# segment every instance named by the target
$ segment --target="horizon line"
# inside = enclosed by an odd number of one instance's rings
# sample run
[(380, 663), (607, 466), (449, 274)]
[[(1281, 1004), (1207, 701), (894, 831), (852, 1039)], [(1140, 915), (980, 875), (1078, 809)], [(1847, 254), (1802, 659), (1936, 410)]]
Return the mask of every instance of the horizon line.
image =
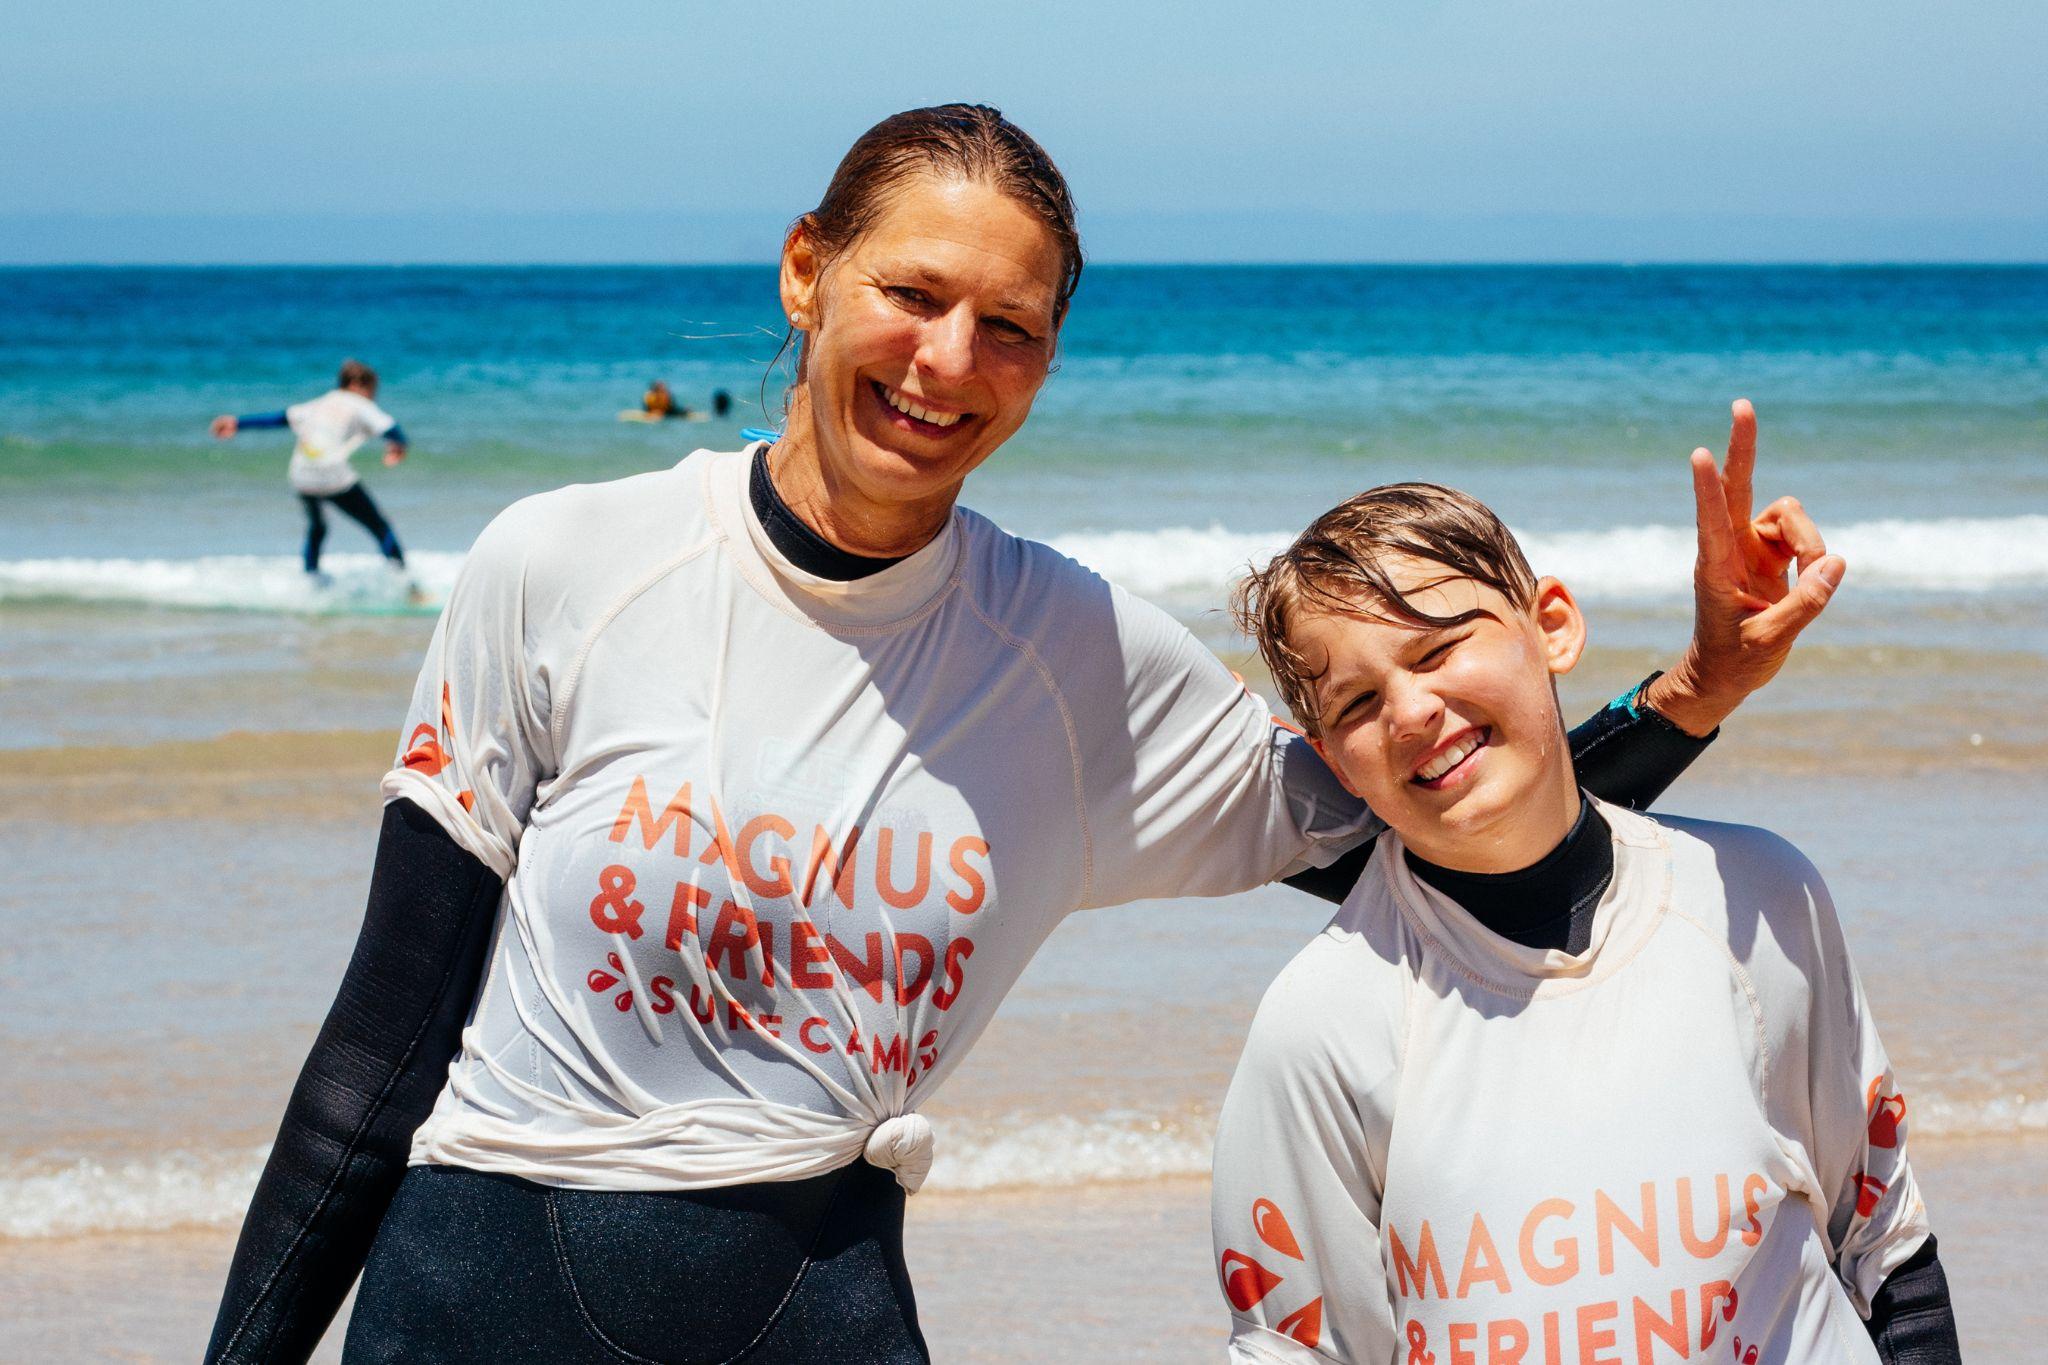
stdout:
[[(1565, 269), (1570, 268), (1768, 268), (1801, 267), (1828, 269), (2035, 269), (2048, 267), (2048, 258), (1840, 257), (1798, 256), (1719, 257), (1625, 257), (1311, 258), (1090, 258), (1087, 266), (1107, 268), (1219, 268), (1244, 269), (1389, 268), (1432, 269), (1489, 268)], [(644, 269), (772, 269), (778, 264), (774, 258), (699, 260), (454, 259), (421, 258), (386, 260), (153, 260), (99, 259), (16, 261), (0, 259), (0, 271), (107, 269), (208, 270), (556, 269), (561, 270)]]

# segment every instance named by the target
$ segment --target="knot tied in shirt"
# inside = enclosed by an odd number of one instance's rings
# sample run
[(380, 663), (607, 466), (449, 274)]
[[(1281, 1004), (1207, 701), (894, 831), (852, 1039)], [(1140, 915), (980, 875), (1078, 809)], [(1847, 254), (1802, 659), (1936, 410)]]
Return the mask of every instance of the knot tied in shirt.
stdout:
[(907, 1193), (916, 1194), (928, 1175), (932, 1164), (934, 1151), (934, 1132), (928, 1120), (918, 1113), (906, 1113), (886, 1119), (875, 1127), (865, 1145), (865, 1158), (869, 1163), (890, 1170)]

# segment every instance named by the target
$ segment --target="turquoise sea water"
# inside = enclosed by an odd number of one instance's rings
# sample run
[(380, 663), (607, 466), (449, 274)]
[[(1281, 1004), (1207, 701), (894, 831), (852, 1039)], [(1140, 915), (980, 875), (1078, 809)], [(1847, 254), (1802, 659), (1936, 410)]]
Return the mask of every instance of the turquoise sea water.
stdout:
[[(1723, 438), (1728, 400), (1753, 397), (1765, 424), (1765, 487), (1796, 487), (1839, 523), (2048, 510), (2048, 268), (1094, 268), (1084, 278), (1055, 373), (1024, 430), (970, 485), (971, 501), (1029, 535), (1220, 525), (1241, 533), (1286, 530), (1356, 486), (1423, 476), (1472, 487), (1527, 530), (1579, 530), (1689, 521), (1683, 454)], [(270, 410), (322, 390), (344, 354), (378, 366), (385, 402), (416, 440), (414, 462), (369, 481), (414, 545), (459, 551), (494, 509), (528, 490), (670, 462), (695, 444), (732, 445), (739, 425), (762, 425), (763, 372), (781, 337), (772, 270), (749, 268), (0, 270), (0, 558), (166, 556), (287, 551), (297, 537), (297, 509), (283, 491), (284, 442), (274, 432), (216, 446), (204, 430), (213, 412)], [(695, 406), (720, 386), (740, 400), (732, 423), (637, 426), (613, 420), (658, 375)]]
[[(1683, 607), (1692, 549), (1689, 449), (1724, 442), (1729, 400), (1748, 395), (1762, 415), (1759, 495), (1799, 494), (1852, 565), (1837, 638), (2040, 655), (2039, 604), (2048, 594), (2048, 268), (1411, 268), (1099, 267), (1088, 272), (1034, 416), (968, 484), (967, 501), (1017, 531), (1047, 539), (1227, 643), (1215, 610), (1235, 573), (1337, 499), (1372, 483), (1420, 476), (1486, 497), (1522, 533), (1533, 560), (1593, 601), (1613, 601), (1601, 642), (1669, 647), (1660, 619)], [(220, 614), (379, 616), (408, 610), (354, 526), (338, 522), (327, 545), (337, 587), (313, 593), (295, 568), (302, 516), (284, 481), (287, 435), (259, 430), (222, 444), (205, 432), (213, 413), (272, 410), (323, 390), (345, 354), (380, 368), (383, 400), (415, 441), (411, 460), (394, 471), (357, 459), (429, 589), (445, 588), (471, 538), (498, 509), (528, 492), (670, 464), (696, 446), (735, 447), (741, 426), (776, 424), (785, 372), (768, 370), (782, 339), (772, 270), (729, 268), (0, 269), (0, 602), (31, 612), (0, 646), (0, 674), (78, 680), (131, 668), (136, 636), (176, 635), (179, 658), (246, 651), (250, 668), (299, 666)], [(100, 730), (94, 706), (56, 716), (1, 680), (0, 746)], [(657, 376), (695, 407), (721, 387), (737, 399), (729, 421), (648, 425), (615, 420)], [(212, 723), (203, 706), (154, 728), (182, 734)], [(114, 626), (117, 607), (149, 614)], [(166, 621), (169, 608), (213, 613)]]

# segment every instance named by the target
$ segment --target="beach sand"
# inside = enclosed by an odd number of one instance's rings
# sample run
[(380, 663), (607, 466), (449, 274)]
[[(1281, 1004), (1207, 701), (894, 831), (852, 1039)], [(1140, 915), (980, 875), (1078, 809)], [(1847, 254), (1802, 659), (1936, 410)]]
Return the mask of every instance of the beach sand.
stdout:
[[(1182, 1179), (1053, 1191), (922, 1194), (911, 1202), (907, 1241), (923, 1324), (936, 1360), (973, 1362), (1070, 1361), (1179, 1362), (1219, 1359), (1228, 1328), (1210, 1269), (1206, 1181)], [(0, 1242), (0, 1295), (12, 1320), (0, 1358), (22, 1361), (192, 1361), (202, 1351), (234, 1238), (227, 1229)], [(2048, 1360), (2048, 1317), (2034, 1285), (2038, 1257), (2015, 1252), (2011, 1231), (2048, 1224), (2048, 1142), (1922, 1142), (1915, 1152), (1953, 1289), (1966, 1359), (2015, 1365)], [(337, 1323), (314, 1360), (338, 1362), (342, 1328)]]

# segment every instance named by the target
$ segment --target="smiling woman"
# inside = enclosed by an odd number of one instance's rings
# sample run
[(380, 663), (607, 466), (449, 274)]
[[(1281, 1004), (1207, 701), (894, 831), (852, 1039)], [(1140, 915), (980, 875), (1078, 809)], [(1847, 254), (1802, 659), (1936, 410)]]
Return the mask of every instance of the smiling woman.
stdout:
[[(929, 541), (950, 514), (965, 479), (1021, 426), (1049, 372), (1058, 330), (1081, 275), (1081, 249), (1066, 185), (1040, 148), (988, 110), (957, 114), (950, 109), (910, 111), (878, 126), (840, 168), (819, 207), (793, 224), (782, 255), (781, 298), (799, 342), (798, 381), (773, 461), (776, 486), (798, 514), (844, 550), (878, 556), (906, 554)], [(888, 155), (898, 141), (936, 155)], [(949, 120), (966, 126), (948, 139)]]
[[(1073, 910), (1170, 895), (1219, 895), (1325, 871), (1318, 892), (1342, 898), (1377, 823), (1313, 752), (1171, 617), (956, 504), (964, 481), (1023, 424), (1048, 372), (1083, 263), (1070, 194), (1043, 150), (992, 108), (951, 105), (899, 114), (865, 133), (783, 244), (781, 292), (800, 351), (785, 432), (771, 445), (693, 454), (673, 469), (530, 497), (497, 517), (469, 554), (428, 652), (393, 769), (365, 924), (338, 999), (308, 1059), (242, 1232), (208, 1359), (287, 1361), (308, 1355), (361, 1269), (348, 1360), (892, 1362), (928, 1359), (901, 1250), (904, 1201), (930, 1170), (934, 1134), (916, 1110), (963, 1059), (1046, 936)], [(1612, 800), (1651, 800), (1819, 609), (1779, 612), (1761, 645), (1738, 603), (1790, 558), (1728, 553), (1701, 573), (1703, 628), (1685, 665), (1574, 734), (1586, 785)], [(1701, 521), (1728, 547), (1751, 544), (1746, 484)], [(1770, 543), (1809, 554), (1810, 523), (1786, 512)]]

